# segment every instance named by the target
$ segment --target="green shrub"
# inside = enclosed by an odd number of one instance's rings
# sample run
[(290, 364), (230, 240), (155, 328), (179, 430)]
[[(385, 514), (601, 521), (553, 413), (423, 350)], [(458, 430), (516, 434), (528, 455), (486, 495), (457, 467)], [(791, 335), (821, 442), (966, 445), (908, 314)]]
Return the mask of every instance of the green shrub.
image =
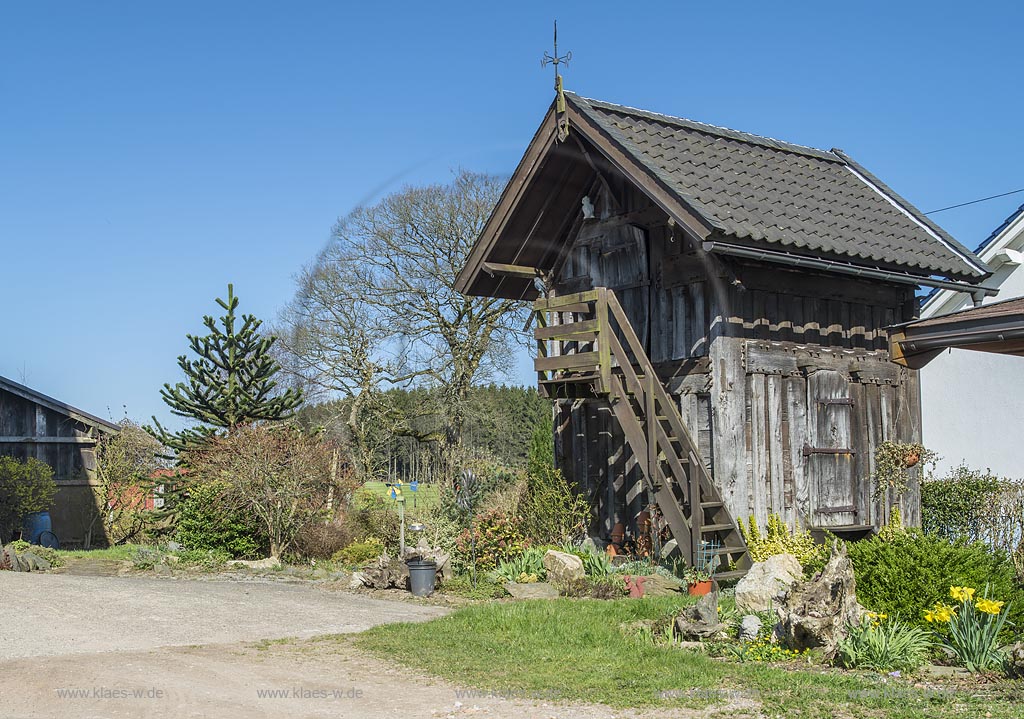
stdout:
[(857, 595), (862, 604), (875, 611), (902, 617), (906, 622), (918, 626), (925, 625), (925, 613), (938, 603), (944, 601), (951, 586), (990, 586), (992, 595), (1014, 602), (1009, 620), (1019, 627), (1024, 620), (1024, 594), (1015, 580), (1012, 562), (1004, 553), (992, 551), (979, 543), (954, 542), (913, 528), (886, 539), (876, 537), (849, 544), (848, 552), (855, 571)]
[(378, 558), (385, 550), (384, 544), (378, 539), (372, 537), (362, 541), (353, 543), (337, 552), (331, 557), (332, 561), (355, 566), (361, 566)]
[(516, 520), (496, 512), (487, 512), (476, 517), (471, 527), (463, 532), (459, 537), (456, 544), (458, 561), (464, 566), (474, 565), (478, 570), (485, 571), (495, 569), (501, 562), (520, 555), (525, 549), (527, 545)]
[(400, 543), (400, 520), (395, 502), (365, 489), (360, 489), (355, 494), (352, 506), (346, 520), (350, 528), (352, 536), (358, 541), (374, 538), (382, 542), (387, 549), (397, 550)]
[(179, 504), (175, 538), (188, 550), (223, 552), (230, 557), (252, 558), (265, 552), (266, 543), (255, 523), (239, 512), (228, 509), (223, 499), (226, 486), (218, 482), (193, 483), (189, 488), (187, 497)]
[(554, 465), (552, 428), (549, 424), (537, 427), (532, 438), (529, 453), (526, 488), (517, 512), (523, 519), (522, 531), (526, 537), (536, 544), (559, 544), (577, 539), (585, 535), (591, 519), (590, 505), (586, 497), (576, 493)]
[(738, 522), (738, 527), (747, 544), (751, 559), (756, 562), (763, 561), (773, 556), (785, 553), (794, 555), (807, 573), (812, 573), (823, 567), (828, 558), (829, 549), (826, 544), (816, 544), (809, 531), (791, 531), (779, 514), (769, 514), (766, 529), (762, 535), (754, 515), (750, 516), (748, 525), (745, 526), (741, 518)]
[(933, 642), (927, 630), (884, 615), (869, 614), (858, 624), (849, 626), (847, 636), (839, 643), (835, 660), (838, 665), (850, 668), (870, 669), (881, 673), (896, 670), (908, 671), (918, 668), (927, 661)]
[(22, 519), (28, 514), (50, 510), (57, 490), (52, 468), (44, 462), (32, 457), (23, 462), (12, 457), (0, 456), (0, 541), (7, 541), (20, 527)]
[(131, 561), (135, 569), (142, 570), (149, 570), (162, 561), (163, 557), (163, 553), (155, 549), (147, 547), (136, 547), (132, 553)]
[(501, 583), (491, 581), (480, 576), (475, 586), (468, 575), (457, 575), (447, 580), (443, 580), (440, 587), (442, 592), (467, 599), (486, 600), (500, 598), (508, 595)]

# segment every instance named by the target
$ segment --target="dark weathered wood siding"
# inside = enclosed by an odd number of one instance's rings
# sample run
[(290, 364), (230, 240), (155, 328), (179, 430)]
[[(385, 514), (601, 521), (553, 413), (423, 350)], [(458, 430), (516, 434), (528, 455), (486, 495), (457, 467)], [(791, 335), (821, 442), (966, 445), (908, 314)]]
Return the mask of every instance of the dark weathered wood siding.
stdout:
[(73, 543), (81, 541), (88, 526), (96, 511), (94, 490), (95, 480), (95, 435), (87, 424), (26, 398), (0, 388), (0, 455), (14, 457), (23, 461), (32, 456), (53, 468), (58, 491), (51, 513), (55, 532), (61, 541)]
[[(880, 525), (887, 520), (890, 501), (873, 502), (870, 484), (874, 449), (884, 440), (920, 441), (919, 385), (917, 373), (889, 362), (885, 327), (913, 318), (917, 302), (910, 287), (744, 262), (726, 262), (703, 253), (636, 190), (612, 184), (613, 200), (598, 182), (593, 187), (597, 218), (583, 222), (570, 244), (556, 278), (556, 292), (567, 293), (604, 285), (616, 291), (668, 390), (679, 398), (680, 413), (699, 442), (702, 455), (735, 518), (754, 515), (764, 524), (769, 513), (779, 513), (794, 526)], [(607, 532), (615, 521), (630, 522), (644, 506), (639, 472), (607, 407), (596, 401), (564, 400), (559, 407), (558, 448), (563, 469), (592, 498), (599, 511), (599, 531)], [(916, 485), (901, 500), (905, 522), (919, 524), (919, 499)]]

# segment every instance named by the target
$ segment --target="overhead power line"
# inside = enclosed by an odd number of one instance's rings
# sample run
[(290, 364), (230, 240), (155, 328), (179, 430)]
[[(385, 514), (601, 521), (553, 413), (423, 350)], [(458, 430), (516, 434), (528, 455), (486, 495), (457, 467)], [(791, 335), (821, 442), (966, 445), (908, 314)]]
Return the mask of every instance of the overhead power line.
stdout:
[(1015, 190), (978, 199), (945, 207), (923, 213), (929, 215), (982, 202), (1024, 192), (1024, 188)]

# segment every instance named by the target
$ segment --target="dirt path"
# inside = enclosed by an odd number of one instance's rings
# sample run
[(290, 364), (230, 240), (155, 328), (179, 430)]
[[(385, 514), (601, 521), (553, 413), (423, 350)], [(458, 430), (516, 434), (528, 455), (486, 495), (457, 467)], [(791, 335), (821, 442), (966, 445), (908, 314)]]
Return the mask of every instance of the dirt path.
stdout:
[[(8, 621), (0, 622), (0, 715), (6, 719), (113, 719), (143, 717), (147, 719), (249, 719), (419, 717), (434, 719), (485, 719), (503, 717), (578, 719), (708, 716), (704, 712), (620, 711), (601, 706), (567, 706), (550, 703), (543, 697), (499, 697), (425, 677), (360, 651), (349, 634), (388, 621), (420, 621), (445, 614), (445, 608), (405, 602), (379, 601), (321, 585), (1, 573), (0, 604)], [(738, 708), (719, 707), (717, 712), (734, 717)]]

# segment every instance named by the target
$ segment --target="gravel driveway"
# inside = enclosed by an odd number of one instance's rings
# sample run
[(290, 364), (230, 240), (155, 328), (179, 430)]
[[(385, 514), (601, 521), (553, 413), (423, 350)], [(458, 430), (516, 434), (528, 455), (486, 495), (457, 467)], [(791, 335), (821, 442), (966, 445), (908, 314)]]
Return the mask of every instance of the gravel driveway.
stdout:
[(0, 606), (18, 621), (0, 622), (0, 659), (148, 649), (357, 632), (384, 622), (419, 621), (444, 615), (444, 608), (403, 602), (381, 601), (308, 583), (205, 581), (127, 577), (87, 577), (55, 574), (3, 572), (0, 576)]

